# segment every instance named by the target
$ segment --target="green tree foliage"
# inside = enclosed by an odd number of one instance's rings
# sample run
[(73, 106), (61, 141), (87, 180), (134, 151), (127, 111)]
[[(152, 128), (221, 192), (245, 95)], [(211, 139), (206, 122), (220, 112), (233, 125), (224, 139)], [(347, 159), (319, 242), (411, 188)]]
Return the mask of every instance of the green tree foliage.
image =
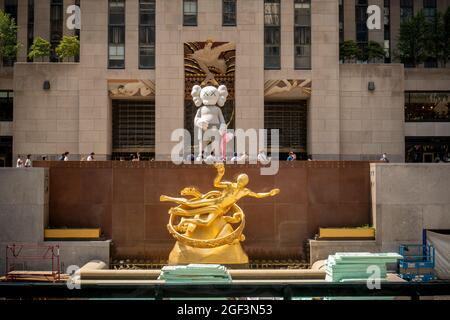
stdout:
[(443, 17), (441, 13), (437, 12), (435, 16), (430, 20), (426, 22), (425, 29), (426, 34), (425, 36), (425, 40), (426, 54), (427, 58), (432, 58), (438, 61), (443, 60), (444, 47), (445, 43), (444, 34), (444, 28)]
[(17, 32), (18, 28), (13, 18), (12, 18), (7, 14), (4, 11), (0, 10), (0, 65), (2, 66), (3, 59), (13, 59), (15, 58), (20, 47), (20, 45), (17, 41)]
[(369, 41), (367, 46), (363, 49), (360, 56), (360, 60), (369, 62), (376, 62), (381, 60), (383, 62), (384, 59), (386, 54), (384, 49), (382, 45), (377, 42), (373, 41)]
[(70, 58), (74, 57), (79, 54), (80, 44), (80, 43), (77, 36), (64, 36), (55, 51), (60, 59), (63, 60), (66, 58)]
[(50, 56), (51, 46), (48, 40), (38, 37), (36, 38), (35, 38), (29, 52), (28, 56), (30, 59), (39, 58), (49, 57)]
[(361, 56), (361, 51), (356, 42), (352, 40), (348, 40), (343, 42), (340, 46), (340, 60), (344, 62), (344, 63), (349, 62), (354, 62), (357, 58)]
[(427, 30), (427, 23), (422, 11), (415, 16), (402, 22), (400, 26), (400, 32), (398, 40), (398, 45), (397, 47), (398, 51), (397, 55), (402, 63), (415, 67), (426, 60), (427, 56), (426, 40)]

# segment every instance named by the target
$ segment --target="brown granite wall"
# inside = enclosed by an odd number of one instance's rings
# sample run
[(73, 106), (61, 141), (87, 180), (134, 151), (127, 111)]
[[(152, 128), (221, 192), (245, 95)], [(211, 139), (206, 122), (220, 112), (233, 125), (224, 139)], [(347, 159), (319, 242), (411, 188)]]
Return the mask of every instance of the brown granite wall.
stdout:
[[(158, 202), (161, 194), (176, 196), (183, 187), (195, 185), (203, 192), (211, 190), (216, 171), (212, 166), (200, 165), (184, 165), (178, 166), (165, 162), (129, 162), (107, 161), (85, 162), (34, 162), (35, 166), (50, 167), (50, 227), (101, 227), (105, 236), (113, 239), (114, 257), (134, 257), (145, 258), (166, 257), (174, 243), (166, 229), (168, 218), (167, 210), (172, 204)], [(239, 202), (247, 216), (245, 249), (251, 258), (298, 258), (303, 252), (305, 240), (314, 236), (320, 227), (340, 227), (370, 224), (370, 191), (369, 162), (359, 161), (280, 162), (280, 170), (276, 176), (261, 176), (257, 165), (227, 165), (225, 179), (230, 180), (244, 171), (250, 178), (249, 188), (257, 192), (264, 192), (278, 186), (282, 192), (276, 197), (264, 199), (244, 199)]]

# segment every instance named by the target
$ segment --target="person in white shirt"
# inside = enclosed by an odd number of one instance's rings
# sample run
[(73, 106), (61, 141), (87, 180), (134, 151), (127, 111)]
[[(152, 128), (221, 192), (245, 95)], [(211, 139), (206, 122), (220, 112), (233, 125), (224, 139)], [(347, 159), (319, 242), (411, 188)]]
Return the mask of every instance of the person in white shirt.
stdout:
[(32, 167), (31, 154), (30, 154), (26, 156), (28, 157), (27, 158), (24, 165), (26, 167)]
[(389, 162), (389, 158), (388, 160), (387, 155), (386, 153), (383, 153), (381, 159), (380, 157), (380, 161), (383, 161), (387, 163)]
[(230, 159), (230, 162), (234, 163), (237, 162), (238, 158), (237, 153), (234, 153), (233, 157)]
[(93, 152), (92, 151), (88, 157), (87, 156), (87, 161), (94, 161), (94, 157), (95, 153)]
[(211, 152), (210, 155), (209, 154), (205, 160), (205, 163), (209, 164), (213, 164), (216, 160), (214, 152)]
[(69, 152), (67, 151), (64, 153), (63, 153), (59, 159), (61, 161), (67, 161), (70, 159), (68, 158)]
[(262, 164), (266, 164), (270, 162), (270, 158), (266, 155), (264, 150), (262, 150), (264, 149), (260, 150), (257, 156), (257, 160)]
[(244, 162), (248, 161), (249, 158), (246, 152), (242, 153), (240, 157), (238, 159), (238, 163), (246, 163)]
[(21, 160), (21, 155), (19, 155), (16, 163), (16, 167), (18, 168), (22, 168), (24, 165), (22, 158)]

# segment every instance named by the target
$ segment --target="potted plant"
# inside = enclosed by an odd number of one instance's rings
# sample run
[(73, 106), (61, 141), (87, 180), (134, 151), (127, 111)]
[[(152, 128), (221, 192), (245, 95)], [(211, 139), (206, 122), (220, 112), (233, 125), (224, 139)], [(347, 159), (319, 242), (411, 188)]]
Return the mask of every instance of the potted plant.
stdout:
[(35, 38), (29, 52), (28, 56), (30, 59), (41, 58), (42, 62), (44, 57), (48, 57), (50, 56), (51, 46), (49, 42), (41, 37), (36, 37), (38, 38)]
[(80, 43), (77, 36), (63, 36), (63, 37), (56, 49), (56, 53), (61, 60), (63, 60), (67, 58), (72, 58), (78, 55), (79, 53), (80, 47)]
[(13, 60), (16, 56), (19, 49), (21, 45), (17, 41), (17, 32), (18, 28), (13, 18), (12, 18), (7, 14), (3, 11), (0, 10), (0, 72), (4, 71), (3, 70), (3, 60)]

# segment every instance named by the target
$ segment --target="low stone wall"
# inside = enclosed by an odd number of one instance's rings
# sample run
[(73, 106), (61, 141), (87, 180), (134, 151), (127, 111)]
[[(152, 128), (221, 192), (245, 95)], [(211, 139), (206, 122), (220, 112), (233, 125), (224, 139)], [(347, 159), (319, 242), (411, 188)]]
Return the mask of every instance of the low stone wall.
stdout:
[(17, 260), (9, 260), (15, 262), (27, 270), (51, 270), (51, 260), (33, 259), (21, 259), (28, 255), (35, 255), (40, 252), (46, 252), (36, 247), (59, 245), (60, 262), (63, 273), (69, 265), (82, 266), (89, 261), (95, 259), (103, 260), (108, 263), (110, 259), (110, 240), (102, 241), (44, 241), (44, 229), (48, 226), (49, 216), (49, 168), (0, 168), (0, 276), (6, 272), (6, 246), (15, 244), (25, 246)]
[(372, 224), (376, 229), (376, 241), (330, 241), (310, 240), (310, 264), (321, 259), (325, 259), (330, 254), (347, 251), (380, 252), (398, 252), (400, 244), (419, 244), (423, 242), (423, 230), (450, 230), (450, 164), (441, 163), (433, 164), (410, 164), (374, 163), (370, 165), (371, 171)]
[(421, 243), (423, 230), (432, 229), (450, 229), (450, 164), (438, 163), (436, 164), (371, 164), (372, 214), (376, 231), (376, 239), (382, 251), (397, 251), (400, 243)]
[[(178, 196), (181, 189), (187, 186), (197, 186), (203, 193), (213, 189), (213, 181), (217, 172), (212, 166), (195, 164), (178, 166), (167, 162), (125, 162), (115, 161), (75, 162), (50, 161), (33, 163), (40, 166), (48, 166), (50, 171), (50, 226), (55, 227), (101, 227), (106, 237), (113, 239), (113, 254), (115, 258), (166, 259), (175, 242), (167, 231), (168, 211), (172, 204), (159, 202), (160, 194)], [(266, 192), (273, 188), (280, 188), (282, 192), (278, 196), (262, 199), (244, 198), (239, 203), (246, 214), (245, 239), (243, 246), (251, 259), (272, 259), (301, 258), (308, 239), (313, 238), (318, 231), (319, 226), (328, 227), (361, 226), (370, 222), (370, 190), (369, 161), (298, 161), (293, 162), (280, 162), (279, 172), (272, 176), (261, 176), (259, 165), (227, 165), (224, 180), (234, 180), (239, 173), (247, 173), (250, 179), (248, 187), (255, 192)]]

